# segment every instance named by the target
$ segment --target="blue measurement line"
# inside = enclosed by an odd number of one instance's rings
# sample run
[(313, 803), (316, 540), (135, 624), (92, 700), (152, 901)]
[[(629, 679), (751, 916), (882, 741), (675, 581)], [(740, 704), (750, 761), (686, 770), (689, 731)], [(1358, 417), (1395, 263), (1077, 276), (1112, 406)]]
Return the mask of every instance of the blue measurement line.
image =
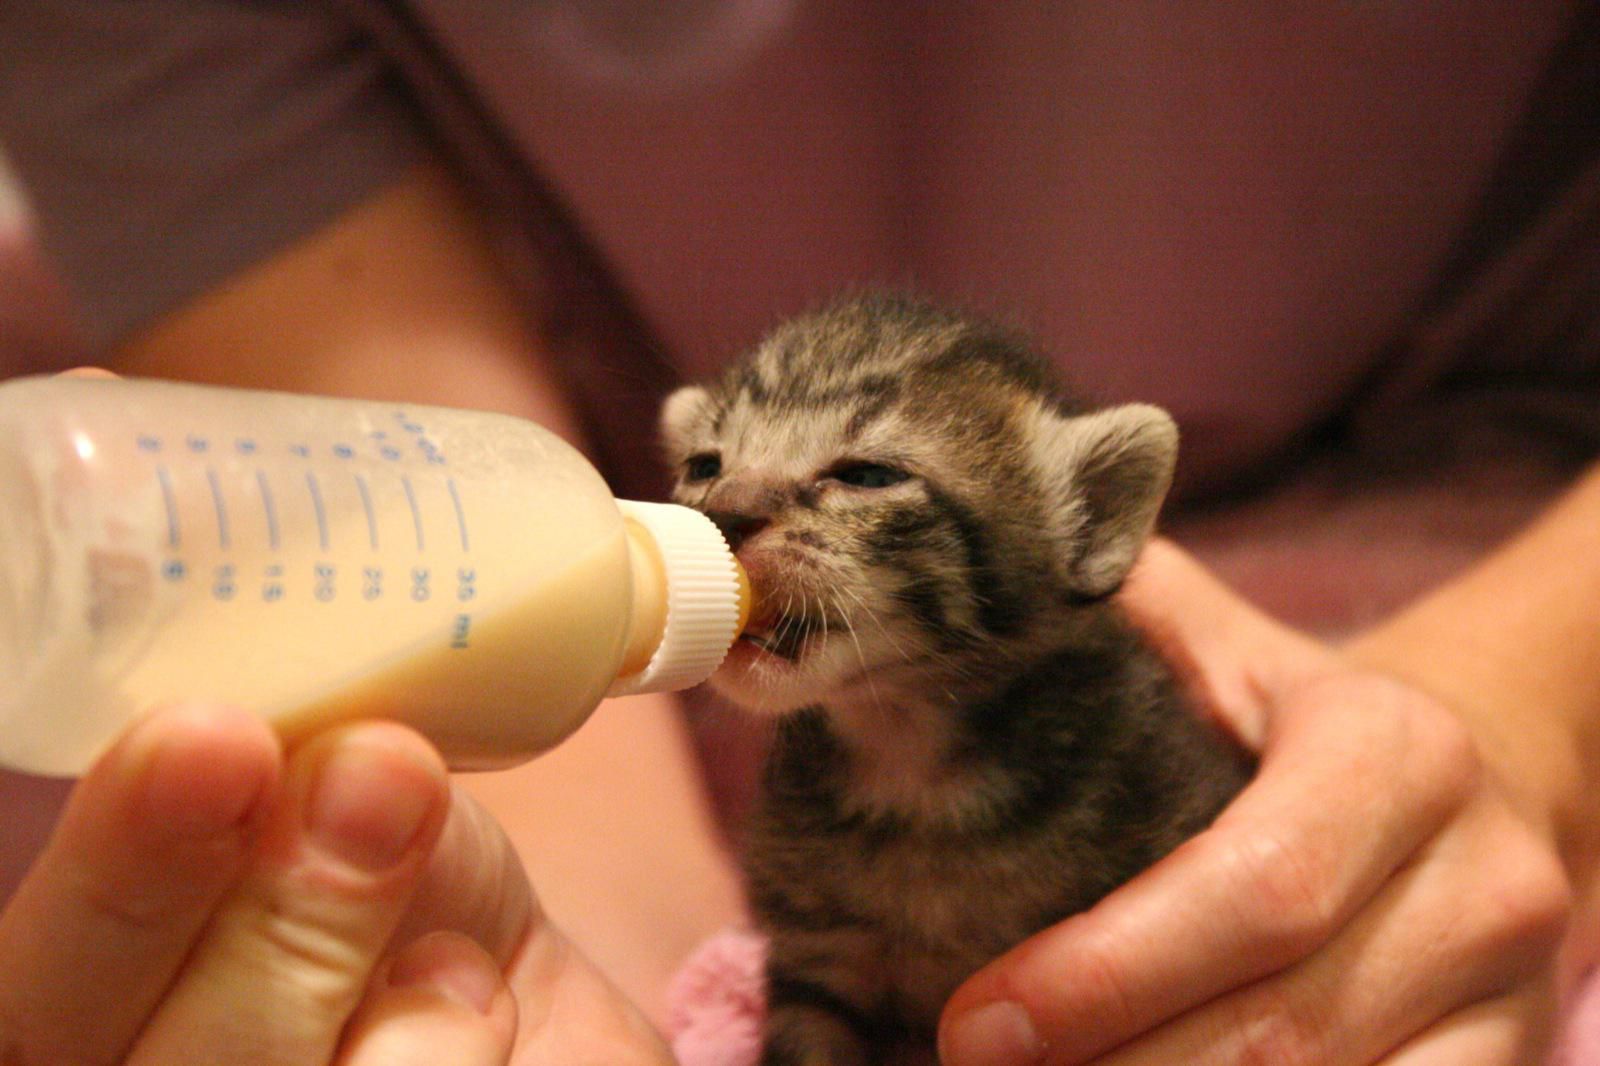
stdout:
[(463, 506), (458, 490), (453, 478), (447, 478), (446, 483), (453, 503), (459, 529), (462, 551), (470, 553), (470, 547), (467, 524)]
[(326, 513), (320, 488), (314, 473), (307, 471), (306, 480), (313, 506), (318, 527), (320, 547), (325, 553), (329, 548), (329, 534)]
[(413, 517), (416, 536), (417, 548), (419, 552), (425, 550), (424, 530), (421, 512), (416, 497), (414, 489), (409, 477), (402, 477), (402, 483)]
[(167, 517), (168, 537), (169, 548), (177, 549), (181, 542), (179, 518), (175, 494), (170, 473), (166, 466), (158, 466), (157, 473)]
[(356, 474), (355, 479), (361, 498), (368, 526), (370, 547), (375, 552), (378, 548), (378, 529), (376, 517), (368, 485), (363, 475)]
[(263, 506), (263, 511), (266, 521), (270, 548), (275, 551), (280, 548), (280, 532), (274, 499), (265, 472), (258, 470), (256, 474), (257, 483)]
[(224, 550), (231, 548), (231, 539), (228, 515), (218, 476), (214, 468), (207, 468), (206, 475), (214, 506), (219, 546)]

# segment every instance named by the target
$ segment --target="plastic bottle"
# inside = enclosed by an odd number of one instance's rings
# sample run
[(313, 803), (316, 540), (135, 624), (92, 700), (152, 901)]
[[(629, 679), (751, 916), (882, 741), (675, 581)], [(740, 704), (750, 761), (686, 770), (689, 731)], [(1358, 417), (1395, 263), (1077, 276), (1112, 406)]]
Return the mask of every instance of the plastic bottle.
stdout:
[(698, 512), (672, 505), (620, 503), (577, 451), (533, 423), (484, 413), (134, 380), (55, 377), (17, 379), (0, 390), (0, 765), (38, 773), (78, 774), (139, 714), (164, 701), (198, 696), (240, 704), (267, 717), (286, 737), (340, 718), (377, 715), (407, 721), (433, 740), (456, 768), (492, 768), (522, 762), (572, 732), (605, 695), (689, 687), (715, 669), (742, 626), (749, 599), (744, 579), (716, 528)]

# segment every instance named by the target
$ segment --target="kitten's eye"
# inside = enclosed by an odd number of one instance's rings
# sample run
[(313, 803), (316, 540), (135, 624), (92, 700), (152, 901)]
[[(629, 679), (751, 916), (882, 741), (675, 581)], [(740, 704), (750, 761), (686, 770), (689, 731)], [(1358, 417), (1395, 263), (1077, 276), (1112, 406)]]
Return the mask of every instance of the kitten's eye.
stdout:
[(705, 453), (692, 456), (684, 463), (684, 477), (687, 482), (701, 482), (710, 480), (720, 475), (722, 467), (720, 455), (713, 453)]
[(867, 489), (878, 489), (888, 487), (908, 480), (911, 476), (908, 472), (885, 464), (869, 462), (849, 462), (831, 469), (826, 476), (832, 479), (853, 487)]

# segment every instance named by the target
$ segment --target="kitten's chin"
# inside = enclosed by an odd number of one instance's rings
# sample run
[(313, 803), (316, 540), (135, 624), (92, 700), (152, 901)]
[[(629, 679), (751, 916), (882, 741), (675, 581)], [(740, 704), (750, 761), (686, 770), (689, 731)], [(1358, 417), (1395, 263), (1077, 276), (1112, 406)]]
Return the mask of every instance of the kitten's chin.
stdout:
[(742, 639), (736, 642), (708, 683), (713, 689), (747, 711), (765, 715), (778, 715), (816, 704), (824, 699), (830, 686), (803, 654), (792, 657), (779, 654), (755, 641)]

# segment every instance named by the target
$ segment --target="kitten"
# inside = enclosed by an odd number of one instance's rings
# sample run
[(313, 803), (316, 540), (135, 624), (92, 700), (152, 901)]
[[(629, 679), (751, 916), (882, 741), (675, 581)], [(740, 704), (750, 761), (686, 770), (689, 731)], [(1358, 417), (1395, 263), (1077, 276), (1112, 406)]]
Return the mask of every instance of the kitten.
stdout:
[(747, 569), (763, 606), (712, 682), (736, 703), (780, 717), (746, 856), (752, 904), (771, 941), (765, 1064), (873, 1064), (917, 1046), (930, 1049), (940, 1009), (961, 980), (1027, 936), (1089, 906), (1206, 825), (1247, 780), (1249, 761), (1184, 705), (1168, 672), (1126, 622), (1112, 599), (1150, 531), (1174, 469), (1177, 429), (1164, 411), (1140, 404), (1090, 412), (1058, 397), (1044, 364), (1021, 342), (993, 325), (905, 299), (872, 294), (785, 323), (712, 386), (679, 389), (663, 407), (663, 432), (679, 475), (673, 496), (717, 521)]

